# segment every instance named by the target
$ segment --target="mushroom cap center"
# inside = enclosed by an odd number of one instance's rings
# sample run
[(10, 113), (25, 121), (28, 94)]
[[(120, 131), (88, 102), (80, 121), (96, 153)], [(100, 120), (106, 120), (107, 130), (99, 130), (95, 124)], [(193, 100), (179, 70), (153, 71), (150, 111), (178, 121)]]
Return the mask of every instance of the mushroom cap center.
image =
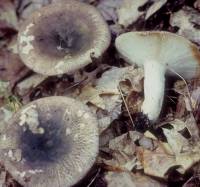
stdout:
[(85, 52), (92, 45), (93, 35), (91, 28), (91, 23), (88, 22), (81, 13), (73, 12), (66, 12), (62, 11), (60, 12), (55, 12), (49, 15), (45, 15), (40, 18), (35, 26), (33, 33), (35, 39), (33, 43), (37, 50), (37, 52), (54, 58), (63, 58), (67, 55), (73, 57), (80, 54)]
[(54, 110), (49, 113), (49, 117), (46, 117), (46, 113), (42, 111), (37, 111), (37, 115), (29, 116), (28, 122), (26, 122), (20, 130), (19, 142), (20, 148), (22, 152), (22, 158), (26, 159), (27, 164), (35, 168), (39, 166), (48, 166), (48, 164), (55, 163), (62, 159), (71, 152), (73, 141), (72, 143), (72, 138), (70, 135), (66, 136), (66, 126), (71, 126), (70, 121), (66, 124), (66, 121), (63, 121), (62, 114), (63, 112), (58, 109)]
[(65, 131), (58, 121), (52, 119), (51, 121), (42, 122), (38, 127), (38, 131), (41, 131), (37, 133), (32, 132), (27, 126), (27, 128), (21, 135), (21, 143), (22, 157), (27, 161), (31, 163), (37, 162), (39, 164), (47, 162), (55, 162), (63, 156), (70, 152), (71, 147), (70, 144), (70, 139), (68, 135), (68, 141), (63, 141), (67, 138), (65, 134)]

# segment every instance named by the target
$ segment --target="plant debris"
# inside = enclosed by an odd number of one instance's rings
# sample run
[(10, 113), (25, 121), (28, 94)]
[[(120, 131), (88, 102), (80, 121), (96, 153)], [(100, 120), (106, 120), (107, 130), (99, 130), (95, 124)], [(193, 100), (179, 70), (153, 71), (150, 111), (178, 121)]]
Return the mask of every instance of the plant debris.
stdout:
[[(123, 33), (131, 31), (146, 31), (155, 30), (173, 32), (186, 38), (200, 46), (200, 0), (78, 0), (95, 6), (100, 11), (109, 26), (112, 36), (111, 44), (109, 48), (101, 59), (93, 59), (92, 63), (72, 73), (55, 76), (43, 76), (30, 71), (22, 62), (18, 54), (17, 41), (17, 34), (21, 24), (35, 11), (48, 4), (58, 2), (58, 0), (1, 0), (0, 5), (0, 133), (6, 128), (6, 124), (16, 111), (29, 102), (46, 96), (65, 96), (72, 97), (86, 104), (98, 120), (100, 141), (99, 152), (95, 165), (87, 176), (75, 187), (94, 187), (98, 186), (105, 187), (133, 187), (163, 187), (167, 186), (172, 187), (177, 186), (188, 187), (199, 186), (200, 182), (200, 91), (200, 78), (194, 79), (186, 82), (179, 76), (166, 81), (165, 94), (165, 100), (159, 120), (152, 125), (145, 115), (141, 114), (141, 108), (144, 98), (144, 90), (143, 85), (144, 75), (143, 68), (134, 65), (127, 64), (115, 49), (114, 44), (116, 37)], [(22, 187), (0, 163), (0, 187)], [(37, 116), (33, 108), (22, 115), (21, 124), (25, 119), (34, 124), (39, 122), (34, 120)], [(13, 156), (10, 151), (9, 156)]]

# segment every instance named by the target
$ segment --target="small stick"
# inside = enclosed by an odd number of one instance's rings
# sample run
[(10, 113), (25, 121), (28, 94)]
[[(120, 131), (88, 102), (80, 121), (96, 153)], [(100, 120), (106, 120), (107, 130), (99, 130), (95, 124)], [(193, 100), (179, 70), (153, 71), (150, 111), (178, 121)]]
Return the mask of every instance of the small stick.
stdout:
[(132, 124), (133, 126), (134, 128), (135, 126), (135, 125), (131, 116), (130, 112), (128, 108), (128, 106), (124, 98), (120, 85), (119, 84), (118, 89), (119, 91), (121, 96), (124, 103), (129, 116)]
[(88, 183), (87, 187), (90, 187), (94, 181), (95, 181), (101, 170), (101, 168), (99, 168), (96, 174), (89, 184)]
[(188, 85), (184, 78), (179, 74), (177, 72), (170, 68), (170, 72), (171, 71), (181, 78), (184, 82), (185, 83), (188, 94), (188, 96), (190, 107), (191, 109), (190, 114), (192, 117), (193, 120), (194, 118), (195, 123), (191, 126), (192, 125), (188, 126), (188, 129), (191, 135), (193, 135), (198, 141), (199, 139), (199, 129), (196, 123), (195, 118), (193, 114), (193, 109), (192, 105), (191, 96), (189, 90)]
[(191, 108), (192, 110), (192, 104), (190, 92), (188, 86), (188, 85), (185, 79), (179, 74), (175, 71), (173, 69), (169, 68), (170, 72), (171, 71), (175, 74), (182, 79), (186, 86), (187, 92), (188, 92), (189, 102)]

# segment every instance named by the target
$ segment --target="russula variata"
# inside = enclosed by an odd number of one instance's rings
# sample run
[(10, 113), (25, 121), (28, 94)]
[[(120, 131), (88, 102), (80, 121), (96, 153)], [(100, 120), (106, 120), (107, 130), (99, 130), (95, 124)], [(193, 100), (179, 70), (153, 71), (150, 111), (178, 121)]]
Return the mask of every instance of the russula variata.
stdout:
[(200, 76), (200, 54), (196, 45), (192, 43), (188, 40), (181, 36), (172, 33), (161, 31), (152, 31), (150, 32), (131, 32), (125, 33), (117, 37), (115, 44), (118, 51), (127, 62), (131, 63), (135, 63), (140, 66), (144, 66), (144, 101), (142, 105), (142, 109), (143, 113), (147, 115), (150, 120), (155, 121), (158, 117), (160, 113), (162, 106), (164, 94), (165, 80), (165, 75), (173, 75), (178, 74), (186, 79), (189, 79)]
[(110, 43), (110, 32), (107, 24), (96, 8), (88, 4), (72, 0), (68, 0), (50, 4), (33, 13), (21, 26), (18, 36), (18, 47), (20, 56), (22, 60), (29, 68), (38, 73), (45, 75), (57, 75), (65, 73), (70, 73), (91, 63), (93, 58), (99, 58), (106, 50)]
[(96, 119), (90, 112), (87, 106), (71, 98), (59, 96), (54, 96), (36, 100), (30, 103), (14, 115), (6, 127), (0, 135), (0, 161), (15, 179), (24, 186), (29, 187), (66, 187), (71, 186), (80, 181), (88, 172), (94, 163), (98, 152), (99, 139), (98, 138), (98, 128)]

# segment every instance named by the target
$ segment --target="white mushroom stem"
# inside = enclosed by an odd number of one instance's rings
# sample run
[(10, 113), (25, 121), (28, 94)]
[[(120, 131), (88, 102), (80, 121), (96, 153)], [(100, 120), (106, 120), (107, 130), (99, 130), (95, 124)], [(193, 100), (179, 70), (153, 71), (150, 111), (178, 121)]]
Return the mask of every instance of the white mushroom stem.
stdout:
[(144, 64), (144, 101), (142, 105), (142, 112), (148, 116), (149, 120), (154, 121), (157, 119), (160, 113), (163, 101), (164, 94), (165, 76), (166, 67), (165, 65), (155, 61), (149, 62), (149, 61)]

